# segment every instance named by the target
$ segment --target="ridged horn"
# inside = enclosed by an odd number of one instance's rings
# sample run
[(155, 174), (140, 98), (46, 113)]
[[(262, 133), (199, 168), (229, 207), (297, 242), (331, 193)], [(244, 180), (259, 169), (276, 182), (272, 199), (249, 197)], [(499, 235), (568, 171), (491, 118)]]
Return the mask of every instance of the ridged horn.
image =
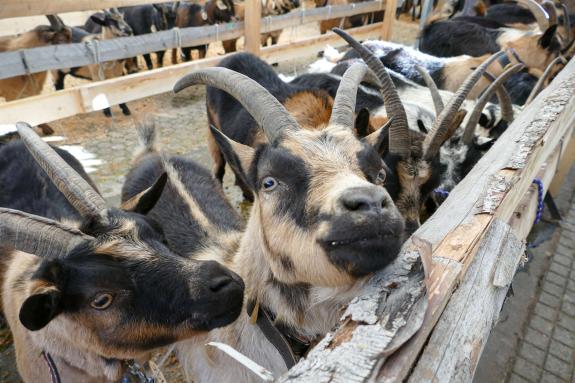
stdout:
[(415, 67), (418, 72), (423, 79), (429, 89), (434, 105), (436, 116), (439, 116), (442, 111), (444, 107), (444, 104), (435, 81), (433, 79), (426, 69), (416, 64)]
[(36, 134), (28, 124), (21, 122), (16, 124), (18, 132), (25, 145), (36, 161), (45, 172), (59, 190), (76, 210), (84, 217), (99, 217), (105, 221), (107, 205), (105, 201), (98, 192), (93, 189), (88, 182), (84, 179), (69, 165), (46, 143)]
[(446, 139), (446, 135), (452, 125), (452, 121), (464, 101), (474, 86), (479, 80), (490, 64), (506, 53), (501, 51), (492, 55), (474, 70), (465, 80), (456, 93), (451, 99), (440, 115), (436, 119), (434, 125), (425, 138), (423, 144), (423, 148), (424, 158), (428, 160), (432, 159), (439, 151), (442, 144)]
[(381, 92), (384, 99), (384, 106), (389, 117), (393, 119), (392, 125), (389, 131), (389, 152), (405, 157), (409, 156), (410, 152), (410, 142), (409, 127), (407, 121), (407, 116), (394, 84), (385, 67), (382, 63), (373, 53), (344, 31), (335, 27), (332, 31), (341, 37), (356, 51), (378, 78), (382, 85)]
[(329, 125), (339, 125), (352, 129), (354, 124), (354, 114), (356, 103), (357, 92), (359, 85), (368, 71), (367, 67), (364, 63), (356, 62), (347, 69), (342, 78), (335, 97), (331, 115)]
[(93, 237), (84, 234), (78, 230), (49, 219), (16, 210), (5, 208), (0, 208), (0, 243), (4, 246), (42, 257), (60, 257), (70, 252), (72, 249), (86, 241), (93, 240)]
[(534, 16), (541, 31), (543, 32), (550, 26), (546, 10), (539, 4), (533, 0), (517, 0), (517, 3), (524, 6), (529, 9)]
[(566, 31), (566, 39), (564, 45), (563, 43), (563, 48), (567, 47), (572, 43), (573, 39), (573, 33), (571, 20), (569, 12), (569, 9), (566, 4), (562, 3), (561, 2), (561, 7), (563, 11), (563, 26)]
[(503, 84), (510, 76), (519, 71), (524, 67), (522, 64), (516, 64), (506, 70), (490, 84), (488, 88), (483, 93), (479, 99), (478, 99), (466, 124), (462, 138), (462, 142), (467, 145), (470, 145), (473, 141), (475, 130), (480, 118), (482, 111), (487, 103), (491, 98), (496, 90), (503, 87)]
[[(501, 119), (510, 123), (514, 120), (514, 115), (513, 106), (511, 98), (504, 85), (503, 85), (496, 88), (495, 92), (497, 97), (500, 108)], [(486, 71), (484, 75), (489, 81), (491, 83), (495, 81), (497, 78), (490, 73)]]
[(64, 29), (65, 25), (61, 18), (57, 15), (46, 15), (47, 19), (49, 20), (50, 24), (55, 31), (60, 31)]
[(546, 81), (552, 73), (554, 66), (560, 63), (566, 64), (566, 59), (561, 56), (559, 56), (552, 61), (546, 68), (544, 72), (535, 85), (530, 94), (525, 104), (527, 105), (532, 102), (535, 97), (541, 92), (544, 87)]
[(239, 101), (255, 120), (262, 129), (270, 143), (275, 143), (285, 134), (299, 129), (297, 122), (289, 113), (281, 103), (263, 87), (255, 81), (244, 75), (222, 67), (216, 67), (212, 68), (207, 68), (195, 71), (181, 78), (174, 86), (174, 92), (178, 93), (189, 86), (203, 84), (223, 90)]
[(549, 16), (548, 23), (549, 21), (549, 26), (556, 25), (558, 22), (558, 18), (557, 11), (553, 2), (549, 0), (545, 0), (545, 1), (541, 3), (541, 5), (545, 10), (546, 11), (548, 16)]

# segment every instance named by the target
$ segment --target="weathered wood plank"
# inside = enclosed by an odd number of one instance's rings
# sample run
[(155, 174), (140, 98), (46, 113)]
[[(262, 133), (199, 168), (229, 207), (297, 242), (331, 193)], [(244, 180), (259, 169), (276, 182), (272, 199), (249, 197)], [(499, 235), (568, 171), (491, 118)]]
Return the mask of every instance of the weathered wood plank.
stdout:
[(107, 8), (129, 6), (168, 2), (173, 0), (2, 0), (0, 11), (0, 19), (7, 18), (54, 14), (79, 11), (95, 10)]
[[(245, 22), (236, 22), (208, 26), (184, 28), (157, 32), (149, 34), (99, 41), (88, 45), (83, 43), (47, 46), (19, 51), (5, 52), (0, 53), (0, 79), (50, 70), (82, 66), (96, 63), (95, 57), (99, 57), (99, 62), (104, 62), (133, 57), (146, 53), (160, 51), (180, 47), (186, 47), (204, 45), (212, 42), (240, 38), (244, 33)], [(246, 12), (246, 18), (251, 17), (255, 20), (246, 21), (250, 27), (245, 33), (253, 33), (254, 46), (247, 50), (253, 53), (253, 49), (259, 50), (260, 38), (260, 32), (267, 32), (325, 19), (333, 15), (342, 16), (348, 16), (380, 10), (383, 4), (380, 0), (362, 3), (320, 8), (308, 10), (297, 10), (284, 15), (265, 18), (265, 22), (259, 27), (260, 13)], [(261, 7), (261, 3), (255, 2), (256, 7)]]
[(245, 24), (245, 30), (244, 34), (245, 44), (245, 50), (259, 56), (261, 45), (260, 33), (261, 33), (261, 0), (246, 0), (245, 18), (244, 16)]
[(501, 258), (518, 258), (524, 253), (524, 243), (514, 235), (510, 226), (496, 218), (482, 239), (478, 250), (463, 282), (451, 297), (449, 304), (443, 313), (424, 352), (408, 382), (464, 382), (471, 381), (480, 355), (489, 334), (497, 319), (508, 289), (493, 286), (493, 275)]
[(390, 41), (392, 37), (393, 31), (393, 27), (396, 17), (397, 0), (387, 0), (385, 7), (385, 11), (383, 24), (382, 29), (382, 36), (381, 34), (383, 40)]

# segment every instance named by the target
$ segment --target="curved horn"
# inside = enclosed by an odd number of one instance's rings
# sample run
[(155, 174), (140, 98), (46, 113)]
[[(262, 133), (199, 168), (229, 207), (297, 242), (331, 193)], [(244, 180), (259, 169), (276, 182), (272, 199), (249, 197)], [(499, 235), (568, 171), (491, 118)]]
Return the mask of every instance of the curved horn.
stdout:
[(545, 9), (539, 4), (533, 0), (517, 0), (517, 3), (524, 6), (529, 9), (534, 16), (541, 31), (543, 32), (550, 26), (549, 21)]
[(356, 104), (357, 90), (368, 69), (364, 63), (356, 62), (347, 69), (342, 78), (335, 97), (331, 115), (329, 125), (340, 125), (348, 128), (352, 128), (354, 124), (354, 113)]
[(552, 61), (546, 68), (544, 72), (535, 85), (528, 98), (525, 104), (526, 105), (533, 101), (534, 98), (540, 93), (544, 86), (546, 81), (552, 73), (554, 66), (560, 63), (566, 64), (566, 60), (561, 55)]
[(65, 24), (64, 23), (60, 17), (56, 15), (48, 15), (46, 16), (50, 23), (50, 24), (54, 30), (59, 31), (63, 30), (65, 28)]
[(47, 174), (54, 184), (64, 195), (73, 207), (84, 217), (96, 217), (105, 218), (105, 212), (107, 208), (105, 200), (69, 165), (46, 143), (36, 134), (28, 124), (20, 122), (15, 125), (22, 140), (36, 161)]
[(300, 129), (297, 122), (289, 113), (281, 103), (263, 87), (255, 81), (244, 75), (222, 67), (215, 67), (198, 70), (186, 75), (176, 82), (173, 89), (176, 93), (192, 85), (204, 84), (210, 86), (220, 89), (228, 93), (239, 101), (255, 120), (264, 132), (270, 143), (275, 143), (287, 132)]
[(394, 84), (382, 62), (368, 49), (361, 44), (351, 36), (339, 28), (335, 28), (331, 30), (340, 36), (356, 51), (369, 67), (377, 76), (382, 85), (381, 91), (384, 99), (384, 103), (388, 116), (393, 119), (393, 123), (389, 131), (389, 152), (405, 157), (410, 154), (410, 142), (409, 127), (407, 121), (407, 116)]
[(476, 127), (479, 121), (482, 111), (487, 103), (491, 98), (493, 94), (498, 88), (502, 88), (504, 83), (510, 76), (519, 71), (524, 67), (522, 64), (516, 64), (505, 71), (496, 79), (489, 86), (483, 93), (476, 103), (466, 125), (462, 137), (463, 144), (469, 145), (472, 143)]
[[(496, 88), (495, 90), (500, 108), (501, 119), (508, 122), (512, 122), (514, 118), (514, 114), (512, 102), (510, 97), (504, 85), (503, 85)], [(497, 78), (488, 72), (485, 72), (484, 75), (489, 81), (491, 83), (495, 81)]]
[(569, 14), (569, 10), (566, 4), (562, 3), (561, 2), (561, 7), (563, 11), (563, 25), (566, 31), (566, 40), (563, 48), (568, 47), (571, 43), (573, 40), (573, 33), (570, 15)]
[(554, 25), (558, 23), (558, 18), (557, 11), (553, 2), (549, 0), (545, 0), (545, 1), (541, 3), (541, 5), (545, 10), (547, 13), (549, 17), (548, 21), (550, 26)]
[(435, 111), (437, 117), (441, 113), (444, 107), (443, 101), (440, 94), (436, 84), (426, 69), (416, 64), (415, 67), (423, 79), (429, 89), (434, 105)]
[(424, 158), (429, 159), (433, 158), (439, 151), (442, 144), (445, 140), (445, 135), (452, 125), (452, 121), (462, 104), (473, 87), (481, 77), (491, 63), (506, 53), (501, 51), (492, 55), (474, 70), (465, 80), (456, 93), (451, 99), (445, 108), (435, 121), (434, 125), (430, 131), (426, 136), (423, 143), (423, 148)]
[(80, 231), (57, 222), (46, 218), (7, 208), (0, 208), (0, 236), (2, 245), (6, 245), (15, 249), (42, 257), (59, 257), (68, 253), (75, 247), (86, 241), (93, 240), (93, 237), (84, 234)]

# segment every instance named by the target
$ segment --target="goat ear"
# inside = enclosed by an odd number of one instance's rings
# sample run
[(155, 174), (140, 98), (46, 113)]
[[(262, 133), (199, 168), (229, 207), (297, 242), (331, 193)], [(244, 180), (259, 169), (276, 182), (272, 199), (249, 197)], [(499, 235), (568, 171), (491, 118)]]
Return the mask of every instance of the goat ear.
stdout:
[(362, 141), (371, 146), (381, 155), (388, 151), (389, 143), (389, 129), (392, 120), (390, 119), (384, 126), (372, 133), (362, 138)]
[(538, 42), (540, 46), (546, 49), (550, 47), (557, 30), (557, 24), (556, 24), (549, 27), (540, 38)]
[(362, 108), (356, 116), (354, 124), (356, 132), (358, 138), (363, 138), (367, 136), (369, 132), (369, 120), (370, 116), (369, 112), (366, 108)]
[(36, 331), (41, 329), (46, 326), (49, 322), (61, 312), (61, 291), (59, 287), (62, 283), (64, 271), (60, 261), (56, 260), (52, 260), (42, 262), (37, 271), (33, 274), (32, 278), (29, 282), (29, 295), (25, 300), (20, 308), (19, 317), (21, 323), (30, 331)]
[(123, 203), (122, 203), (121, 207), (123, 210), (137, 213), (145, 215), (154, 207), (162, 194), (168, 179), (167, 173), (164, 172), (161, 176), (159, 176), (152, 186), (141, 192)]
[(105, 26), (106, 25), (105, 20), (105, 16), (101, 14), (95, 14), (91, 16), (90, 15), (90, 20), (97, 24), (101, 26)]
[(210, 125), (210, 131), (223, 155), (226, 161), (230, 166), (236, 175), (247, 185), (252, 186), (252, 184), (249, 180), (249, 172), (255, 156), (255, 150), (249, 146), (238, 143), (230, 139), (216, 128), (212, 125)]

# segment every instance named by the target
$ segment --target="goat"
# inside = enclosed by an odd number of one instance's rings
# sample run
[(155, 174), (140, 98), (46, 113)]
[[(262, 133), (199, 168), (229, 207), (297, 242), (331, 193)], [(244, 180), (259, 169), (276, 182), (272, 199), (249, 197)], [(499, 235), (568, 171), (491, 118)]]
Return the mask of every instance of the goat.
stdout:
[[(177, 8), (175, 26), (179, 28), (196, 27), (207, 25), (211, 25), (230, 22), (235, 19), (235, 10), (233, 0), (209, 0), (203, 5), (185, 2), (180, 2)], [(199, 59), (206, 57), (207, 45), (194, 47), (182, 47), (181, 49), (183, 58), (186, 62), (191, 60), (191, 50), (198, 50)], [(173, 62), (176, 62), (176, 50), (173, 50)]]
[[(122, 14), (116, 9), (112, 9), (90, 16), (89, 20), (102, 28), (100, 34), (91, 33), (82, 28), (72, 27), (72, 42), (77, 43), (84, 42), (82, 43), (93, 42), (96, 52), (98, 49), (98, 41), (120, 37), (124, 37), (132, 35), (132, 30), (123, 18)], [(57, 90), (64, 89), (65, 76), (69, 75), (79, 78), (95, 81), (100, 81), (121, 76), (124, 74), (126, 60), (124, 59), (73, 68), (66, 70), (60, 69), (53, 72), (55, 79), (55, 86)], [(125, 103), (120, 103), (120, 107), (124, 115), (132, 114)], [(104, 113), (107, 117), (111, 117), (111, 112), (109, 108), (105, 108)]]
[[(336, 27), (347, 29), (366, 25), (368, 21), (375, 22), (383, 21), (383, 10), (378, 12), (374, 12), (370, 14), (361, 14), (343, 18), (329, 19), (320, 21), (320, 33), (324, 34), (333, 28)], [(329, 6), (333, 6), (351, 4), (363, 1), (365, 0), (315, 0), (315, 4), (316, 8)]]
[[(175, 26), (176, 12), (178, 2), (166, 3), (125, 7), (121, 7), (118, 9), (122, 14), (126, 22), (133, 31), (133, 35), (137, 36), (171, 29)], [(136, 58), (126, 63), (128, 73), (132, 73), (137, 72), (138, 67)], [(149, 52), (143, 55), (147, 68), (150, 70), (154, 68), (153, 62)], [(156, 54), (158, 67), (162, 67), (165, 51), (159, 51), (154, 53)], [(99, 33), (101, 28), (98, 24), (94, 24), (93, 27), (87, 28), (90, 33)]]
[[(269, 65), (252, 54), (246, 53), (239, 53), (228, 58), (223, 59), (219, 65), (247, 76), (266, 88), (296, 119), (301, 126), (311, 129), (324, 127), (329, 121), (333, 99), (327, 92), (295, 86), (291, 86), (283, 82)], [(220, 90), (208, 87), (206, 97), (209, 124), (240, 143), (254, 147), (266, 139), (252, 117), (235, 98)], [(216, 179), (222, 182), (225, 170), (225, 159), (212, 134), (208, 132), (208, 146), (213, 162), (213, 174)], [(248, 186), (243, 183), (241, 178), (236, 177), (236, 182), (242, 190), (245, 199), (251, 200), (252, 196)]]
[[(557, 24), (550, 25), (545, 13), (536, 14), (542, 32), (528, 31), (522, 31), (510, 28), (490, 29), (468, 21), (459, 21), (455, 18), (450, 20), (432, 22), (423, 29), (420, 39), (420, 51), (439, 57), (450, 57), (464, 55), (468, 55), (476, 57), (494, 53), (498, 51), (512, 49), (517, 60), (524, 64), (528, 69), (542, 72), (554, 58), (561, 54), (561, 43), (557, 35)], [(531, 5), (534, 0), (524, 0)]]
[[(186, 156), (169, 156), (159, 152), (155, 147), (155, 127), (149, 124), (142, 124), (138, 131), (143, 150), (137, 155), (127, 176), (122, 189), (122, 201), (126, 202), (150, 187), (161, 174), (166, 173), (168, 178), (165, 188), (157, 202), (147, 215), (161, 226), (169, 248), (182, 256), (196, 259), (202, 257), (201, 253), (220, 252), (233, 253), (238, 246), (244, 226), (241, 218), (227, 200), (220, 185), (212, 176), (209, 171)], [(228, 259), (231, 254), (220, 254), (219, 258)]]
[[(153, 349), (192, 337), (230, 323), (241, 313), (244, 284), (239, 277), (216, 262), (200, 262), (177, 255), (166, 247), (159, 226), (145, 214), (153, 207), (163, 190), (167, 177), (162, 174), (150, 187), (123, 204), (123, 209), (109, 208), (83, 172), (75, 172), (82, 167), (68, 155), (63, 157), (40, 139), (26, 124), (18, 123), (17, 128), (23, 142), (13, 142), (0, 149), (1, 164), (18, 165), (16, 172), (12, 165), (1, 169), (2, 188), (25, 187), (18, 190), (22, 195), (6, 199), (0, 209), (0, 232), (2, 240), (2, 307), (14, 337), (19, 372), (26, 382), (53, 382), (51, 374), (59, 375), (65, 381), (81, 381), (116, 382), (127, 372), (131, 360), (145, 360)], [(13, 210), (14, 204), (24, 210)]]
[[(300, 5), (300, 0), (263, 0), (262, 5), (261, 14), (262, 18), (280, 15), (288, 13), (294, 9), (298, 8)], [(270, 32), (261, 34), (261, 46), (267, 46), (269, 41), (271, 45), (276, 45), (283, 30), (277, 30)], [(245, 12), (245, 1), (238, 2), (234, 2), (237, 20), (243, 20)], [(237, 43), (237, 39), (227, 40), (222, 42), (225, 53), (235, 52), (237, 49), (236, 45)], [(266, 22), (265, 18), (262, 22)]]
[(440, 151), (443, 144), (460, 125), (465, 115), (465, 111), (459, 110), (468, 94), (486, 71), (489, 66), (501, 56), (503, 51), (493, 55), (478, 66), (466, 79), (444, 108), (438, 105), (436, 112), (437, 117), (430, 129), (425, 128), (426, 132), (425, 136), (417, 135), (415, 126), (410, 128), (405, 109), (402, 104), (398, 93), (384, 65), (372, 52), (344, 31), (336, 28), (334, 32), (344, 39), (360, 56), (376, 74), (382, 86), (382, 93), (388, 117), (392, 119), (392, 127), (396, 129), (396, 136), (392, 135), (390, 127), (389, 144), (390, 148), (395, 146), (396, 150), (391, 150), (384, 155), (383, 159), (390, 171), (387, 177), (386, 187), (406, 221), (406, 227), (409, 234), (414, 231), (420, 226), (420, 219), (424, 205), (440, 182), (440, 176), (445, 170), (440, 160)]
[[(491, 54), (487, 54), (476, 57), (464, 55), (446, 58), (433, 56), (416, 50), (410, 47), (390, 42), (373, 40), (363, 44), (377, 55), (386, 67), (401, 74), (420, 85), (427, 85), (425, 80), (417, 68), (419, 66), (429, 73), (439, 89), (455, 92), (468, 74), (482, 62), (486, 60)], [(516, 74), (505, 84), (512, 89), (512, 103), (517, 104), (524, 104), (536, 81), (520, 78)], [(506, 55), (489, 67), (489, 72), (498, 77), (511, 61)], [(482, 79), (467, 97), (475, 100), (489, 84), (486, 79)], [(349, 51), (342, 57), (341, 62), (357, 57), (357, 52)], [(512, 60), (517, 61), (510, 50), (508, 55)]]
[[(71, 42), (71, 30), (65, 26), (57, 16), (49, 15), (50, 26), (39, 26), (14, 38), (10, 37), (6, 37), (0, 38), (0, 52), (13, 51), (50, 45), (64, 44)], [(45, 71), (0, 80), (0, 97), (4, 97), (6, 101), (10, 101), (21, 98), (33, 96), (39, 94), (42, 90), (46, 81), (47, 72)]]
[(256, 378), (226, 356), (204, 347), (205, 342), (215, 340), (226, 342), (275, 374), (282, 373), (295, 362), (290, 350), (278, 351), (279, 343), (268, 339), (269, 333), (261, 321), (272, 326), (272, 331), (308, 344), (323, 336), (339, 320), (341, 307), (350, 301), (367, 275), (383, 268), (395, 259), (402, 242), (403, 220), (383, 186), (386, 171), (379, 153), (381, 141), (388, 135), (386, 129), (381, 129), (358, 141), (353, 131), (354, 119), (355, 91), (367, 68), (358, 63), (347, 72), (333, 104), (330, 120), (323, 129), (304, 129), (276, 98), (254, 80), (224, 67), (202, 69), (187, 75), (178, 81), (173, 90), (177, 92), (194, 84), (206, 84), (228, 94), (242, 104), (261, 129), (265, 139), (254, 148), (234, 141), (216, 128), (211, 128), (213, 139), (236, 174), (253, 193), (254, 203), (245, 231), (230, 267), (244, 278), (247, 291), (246, 300), (248, 310), (243, 312), (237, 321), (224, 329), (211, 331), (206, 338), (181, 342), (177, 345), (179, 357), (192, 380), (204, 382), (253, 382)]

